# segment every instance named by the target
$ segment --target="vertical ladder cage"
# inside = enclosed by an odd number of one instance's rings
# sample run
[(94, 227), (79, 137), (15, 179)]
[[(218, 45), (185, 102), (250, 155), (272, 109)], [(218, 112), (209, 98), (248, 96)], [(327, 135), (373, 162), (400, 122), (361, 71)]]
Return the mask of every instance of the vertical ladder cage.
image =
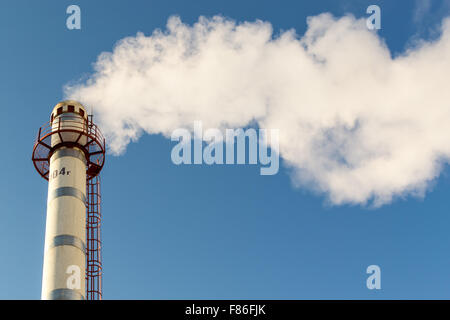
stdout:
[(86, 240), (87, 244), (86, 253), (86, 300), (102, 300), (102, 271), (101, 238), (101, 203), (100, 182), (100, 178), (98, 175), (87, 180), (87, 200), (86, 223)]

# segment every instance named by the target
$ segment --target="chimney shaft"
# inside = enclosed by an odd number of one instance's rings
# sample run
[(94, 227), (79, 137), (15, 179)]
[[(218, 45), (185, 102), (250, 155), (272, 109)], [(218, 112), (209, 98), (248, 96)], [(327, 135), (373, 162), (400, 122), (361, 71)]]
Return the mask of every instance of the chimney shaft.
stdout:
[[(48, 180), (48, 191), (44, 257), (41, 299), (46, 300), (70, 300), (101, 299), (101, 269), (99, 237), (100, 220), (86, 221), (87, 191), (87, 181), (97, 176), (100, 172), (104, 162), (105, 148), (104, 138), (87, 113), (84, 107), (78, 102), (69, 100), (58, 103), (52, 111), (50, 122), (39, 130), (38, 138), (33, 149), (33, 162), (40, 175)], [(87, 244), (86, 231), (95, 228), (98, 232), (90, 236)], [(98, 211), (89, 214), (99, 214)]]

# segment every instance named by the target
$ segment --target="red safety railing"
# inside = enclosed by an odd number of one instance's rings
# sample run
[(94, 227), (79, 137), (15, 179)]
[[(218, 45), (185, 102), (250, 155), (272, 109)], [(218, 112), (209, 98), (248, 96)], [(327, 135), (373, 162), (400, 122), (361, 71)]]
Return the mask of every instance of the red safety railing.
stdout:
[[(86, 173), (89, 180), (99, 174), (104, 164), (105, 158), (105, 139), (99, 129), (92, 121), (92, 116), (89, 116), (88, 119), (83, 119), (77, 116), (65, 116), (65, 119), (59, 118), (47, 123), (39, 129), (36, 141), (33, 148), (32, 160), (36, 169), (43, 178), (49, 180), (49, 164), (52, 153), (57, 149), (63, 146), (70, 147), (76, 147), (81, 149), (85, 153), (87, 162), (87, 169)], [(59, 143), (52, 143), (52, 138)]]

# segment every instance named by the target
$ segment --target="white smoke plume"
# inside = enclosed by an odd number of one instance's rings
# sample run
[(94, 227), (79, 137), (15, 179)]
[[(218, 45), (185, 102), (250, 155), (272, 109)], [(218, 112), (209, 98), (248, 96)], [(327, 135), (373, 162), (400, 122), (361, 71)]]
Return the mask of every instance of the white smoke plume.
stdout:
[(425, 42), (395, 58), (376, 33), (367, 29), (365, 20), (347, 16), (336, 18), (327, 13), (307, 19), (308, 29), (301, 38), (292, 30), (274, 36), (270, 23), (260, 21), (239, 23), (217, 16), (209, 19), (201, 17), (192, 27), (182, 23), (178, 17), (169, 18), (166, 31), (156, 30), (149, 37), (141, 33), (118, 42), (112, 53), (102, 53), (95, 65), (95, 72), (86, 82), (66, 87), (66, 96), (95, 107), (97, 118), (109, 141), (110, 152), (122, 154), (130, 141), (136, 141), (142, 133), (170, 135), (178, 127), (192, 127), (193, 121), (200, 120), (205, 128), (235, 128), (255, 124), (262, 128), (280, 130), (280, 155), (291, 172), (294, 183), (325, 194), (332, 204), (369, 204), (377, 206), (391, 202), (393, 198), (411, 195), (422, 197), (450, 157), (450, 19), (443, 20), (441, 37), (433, 42)]

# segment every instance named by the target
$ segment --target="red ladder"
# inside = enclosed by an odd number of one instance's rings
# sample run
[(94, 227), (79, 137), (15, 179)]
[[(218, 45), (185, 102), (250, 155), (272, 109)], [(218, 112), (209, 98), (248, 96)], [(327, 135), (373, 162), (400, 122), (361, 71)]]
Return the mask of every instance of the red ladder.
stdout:
[(102, 271), (101, 238), (101, 204), (100, 181), (100, 176), (96, 176), (87, 180), (87, 200), (86, 223), (86, 240), (87, 244), (86, 253), (86, 300), (102, 300)]

